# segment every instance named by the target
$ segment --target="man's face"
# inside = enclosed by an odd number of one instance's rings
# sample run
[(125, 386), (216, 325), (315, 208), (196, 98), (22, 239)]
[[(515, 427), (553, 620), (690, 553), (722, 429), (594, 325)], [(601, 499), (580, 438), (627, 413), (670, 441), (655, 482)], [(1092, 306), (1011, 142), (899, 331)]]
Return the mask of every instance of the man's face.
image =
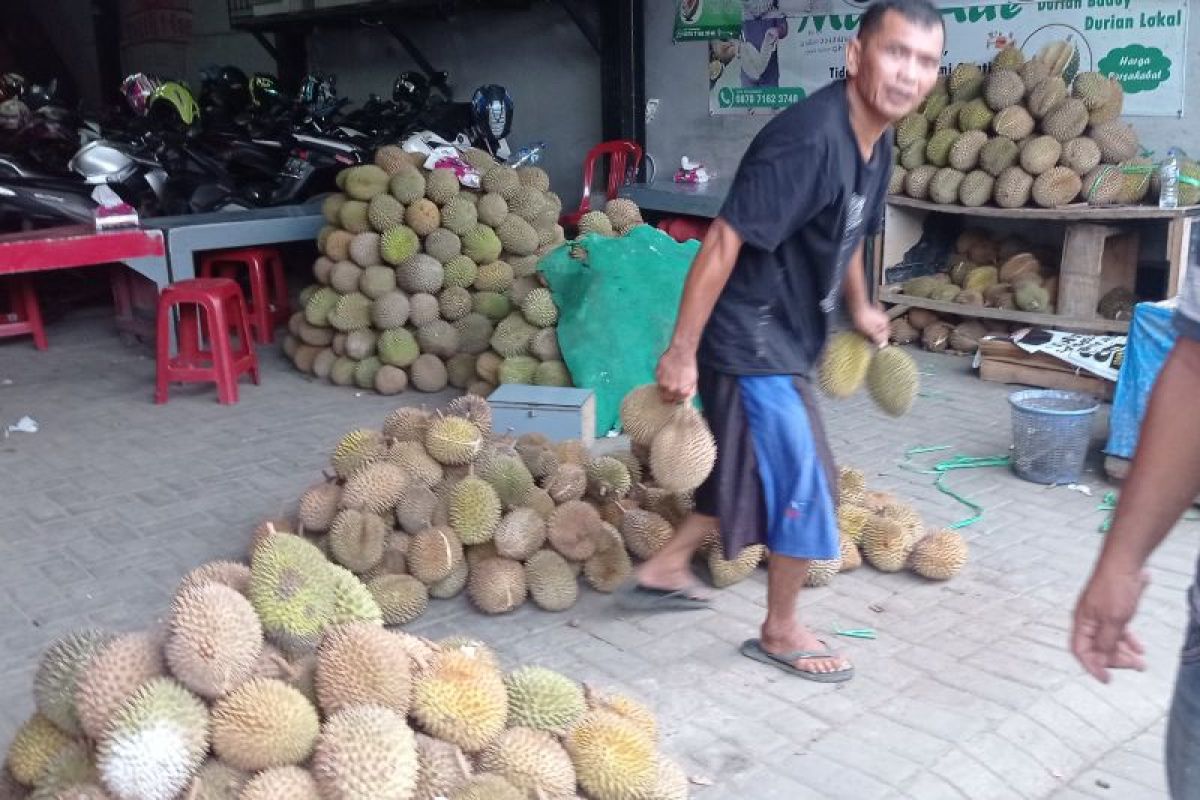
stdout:
[(926, 27), (911, 22), (894, 10), (884, 13), (880, 26), (864, 40), (860, 36), (851, 41), (847, 51), (847, 65), (849, 74), (854, 77), (857, 89), (865, 102), (878, 114), (895, 122), (915, 110), (936, 83), (943, 47), (943, 34), (941, 25)]

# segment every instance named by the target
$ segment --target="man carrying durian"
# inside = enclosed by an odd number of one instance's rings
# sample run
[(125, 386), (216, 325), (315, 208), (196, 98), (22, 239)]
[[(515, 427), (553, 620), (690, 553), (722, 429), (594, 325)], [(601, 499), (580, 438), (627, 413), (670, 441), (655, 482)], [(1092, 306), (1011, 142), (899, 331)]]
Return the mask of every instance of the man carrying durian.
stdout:
[(656, 379), (665, 402), (683, 402), (698, 393), (719, 454), (709, 479), (696, 491), (695, 508), (663, 549), (639, 568), (636, 583), (620, 595), (624, 605), (647, 609), (704, 607), (708, 602), (690, 569), (691, 558), (709, 531), (719, 528), (725, 558), (732, 559), (746, 546), (763, 543), (769, 548), (767, 613), (759, 636), (742, 643), (743, 654), (803, 677), (826, 683), (852, 678), (854, 668), (799, 621), (795, 606), (811, 560), (835, 559), (841, 554), (835, 510), (836, 475), (807, 379), (823, 347), (839, 299), (843, 299), (854, 326), (876, 344), (886, 345), (889, 324), (881, 309), (867, 300), (862, 241), (880, 228), (892, 159), (892, 124), (916, 109), (937, 81), (945, 32), (939, 11), (928, 0), (879, 0), (866, 10), (846, 51), (847, 75), (780, 113), (755, 137), (743, 157), (722, 211), (708, 231), (687, 278), (672, 340), (658, 365)]

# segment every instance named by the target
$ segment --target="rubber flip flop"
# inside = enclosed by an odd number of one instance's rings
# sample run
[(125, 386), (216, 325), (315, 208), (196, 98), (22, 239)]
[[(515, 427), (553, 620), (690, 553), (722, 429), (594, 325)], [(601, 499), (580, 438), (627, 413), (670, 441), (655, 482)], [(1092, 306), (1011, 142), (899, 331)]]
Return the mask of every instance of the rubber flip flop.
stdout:
[(826, 659), (839, 657), (827, 647), (821, 651), (798, 651), (782, 654), (773, 654), (766, 651), (758, 639), (748, 639), (741, 645), (740, 652), (750, 658), (776, 667), (790, 674), (821, 683), (837, 683), (850, 680), (854, 675), (854, 667), (832, 672), (816, 672), (797, 668), (793, 662), (806, 659)]
[(711, 604), (710, 600), (691, 596), (696, 587), (690, 586), (675, 590), (671, 590), (646, 587), (634, 582), (630, 582), (617, 589), (615, 595), (618, 606), (627, 610), (650, 611), (681, 610), (693, 610), (709, 608)]

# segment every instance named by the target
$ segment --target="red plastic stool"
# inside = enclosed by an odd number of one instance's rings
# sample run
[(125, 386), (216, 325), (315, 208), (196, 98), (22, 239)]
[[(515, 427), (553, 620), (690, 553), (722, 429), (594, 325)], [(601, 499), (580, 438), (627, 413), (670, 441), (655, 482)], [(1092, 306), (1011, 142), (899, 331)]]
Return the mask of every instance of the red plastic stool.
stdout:
[(0, 278), (0, 307), (5, 307), (8, 311), (0, 311), (0, 337), (8, 337), (32, 334), (36, 349), (46, 350), (48, 345), (32, 276), (20, 274)]
[[(158, 306), (156, 404), (166, 403), (169, 382), (216, 382), (220, 404), (232, 404), (238, 401), (238, 379), (242, 373), (249, 372), (254, 383), (260, 384), (259, 364), (250, 335), (248, 318), (241, 290), (234, 280), (223, 278), (201, 278), (176, 282), (162, 291)], [(172, 358), (169, 354), (169, 316), (177, 305), (180, 313), (178, 354)], [(239, 343), (235, 352), (230, 335), (230, 329), (236, 330)], [(200, 349), (201, 337), (209, 338), (210, 349)]]
[(212, 252), (201, 256), (200, 278), (220, 277), (235, 278), (238, 268), (245, 268), (248, 273), (250, 293), (248, 312), (251, 326), (259, 343), (268, 344), (274, 341), (274, 329), (277, 325), (286, 324), (290, 315), (287, 287), (284, 273), (282, 257), (277, 249), (268, 247), (250, 247)]
[(685, 242), (691, 239), (703, 240), (711, 224), (711, 220), (687, 216), (665, 218), (658, 223), (657, 228), (661, 230), (679, 242)]

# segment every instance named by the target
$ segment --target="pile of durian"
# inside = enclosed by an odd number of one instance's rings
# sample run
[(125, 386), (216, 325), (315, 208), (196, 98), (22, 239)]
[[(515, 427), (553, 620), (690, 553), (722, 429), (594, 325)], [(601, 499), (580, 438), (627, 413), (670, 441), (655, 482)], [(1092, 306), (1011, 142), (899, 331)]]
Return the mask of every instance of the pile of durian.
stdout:
[[(448, 385), (486, 396), (501, 382), (569, 387), (572, 379), (559, 351), (556, 329), (558, 309), (536, 271), (539, 258), (566, 240), (558, 221), (562, 205), (543, 169), (527, 165), (516, 169), (498, 164), (484, 151), (468, 150), (463, 157), (481, 177), (481, 191), (464, 186), (453, 168), (424, 169), (425, 156), (389, 144), (376, 151), (375, 163), (348, 168), (337, 175), (342, 192), (328, 196), (322, 205), (327, 224), (317, 237), (320, 254), (312, 269), (317, 282), (300, 292), (300, 309), (291, 317), (282, 349), (299, 370), (331, 382), (392, 395), (410, 388), (435, 393)], [(581, 221), (581, 229), (611, 235), (615, 224), (623, 231), (642, 223), (640, 211), (630, 200), (616, 200)]]
[(980, 340), (989, 335), (1008, 336), (1011, 326), (1003, 321), (988, 319), (973, 319), (939, 314), (924, 309), (914, 308), (890, 323), (890, 339), (894, 344), (903, 345), (919, 341), (923, 348), (931, 352), (970, 355), (975, 353), (979, 346)]
[[(1017, 236), (1000, 237), (980, 228), (966, 228), (958, 235), (954, 251), (944, 265), (933, 274), (909, 279), (900, 286), (903, 295), (965, 305), (963, 316), (970, 316), (969, 306), (1055, 314), (1059, 288), (1057, 254), (1051, 249), (1034, 245)], [(986, 321), (965, 321), (963, 345), (950, 342), (952, 324), (926, 312), (892, 321), (892, 341), (903, 344), (921, 338), (927, 350), (974, 351), (969, 339), (978, 339), (981, 331), (993, 332), (1008, 331), (1005, 324), (992, 325)], [(1131, 318), (1136, 296), (1127, 288), (1115, 287), (1100, 298), (1096, 311), (1100, 317), (1117, 320)]]
[[(344, 435), (333, 450), (328, 476), (303, 492), (294, 519), (277, 520), (276, 525), (304, 536), (334, 563), (360, 576), (378, 603), (388, 624), (408, 624), (425, 612), (431, 599), (448, 599), (465, 591), (473, 607), (487, 614), (506, 614), (530, 600), (542, 610), (563, 611), (578, 601), (580, 580), (598, 592), (612, 592), (632, 575), (633, 558), (648, 558), (666, 543), (691, 505), (691, 493), (712, 470), (716, 447), (704, 419), (693, 408), (663, 406), (654, 387), (628, 394), (622, 407), (627, 429), (636, 432), (634, 447), (602, 454), (589, 452), (577, 439), (553, 443), (538, 433), (514, 437), (493, 430), (491, 409), (485, 399), (467, 393), (438, 411), (403, 406), (387, 416), (380, 429), (357, 429)], [(727, 562), (710, 553), (718, 580), (733, 582)]]
[[(1079, 72), (1079, 54), (1074, 44), (1064, 41), (1049, 43), (1030, 60), (1013, 44), (998, 53), (987, 71), (973, 63), (961, 63), (939, 82), (919, 109), (896, 124), (894, 164), (889, 192), (938, 203), (977, 207), (991, 203), (1004, 208), (1020, 208), (1030, 203), (1050, 209), (1081, 201), (1096, 205), (1135, 204), (1158, 198), (1157, 163), (1144, 156), (1134, 129), (1120, 120), (1124, 96), (1121, 83), (1098, 72)], [(1200, 184), (1181, 180), (1179, 205), (1200, 203)], [(1186, 159), (1180, 166), (1181, 175), (1200, 180), (1200, 165)]]
[(688, 796), (688, 780), (679, 765), (660, 750), (656, 718), (645, 706), (623, 695), (580, 684), (566, 675), (533, 664), (506, 670), (486, 643), (457, 637), (433, 641), (383, 627), (385, 615), (359, 578), (328, 561), (310, 541), (267, 527), (258, 538), (248, 565), (234, 561), (209, 562), (187, 575), (177, 589), (168, 616), (147, 630), (119, 633), (84, 628), (56, 640), (40, 659), (33, 686), (36, 712), (17, 730), (0, 777), (0, 797), (36, 800), (461, 800), (520, 800), (542, 798), (681, 800)]
[(839, 472), (837, 513), (841, 542), (841, 557), (835, 560), (810, 562), (807, 583), (811, 586), (826, 585), (836, 573), (857, 569), (865, 561), (881, 572), (898, 572), (906, 569), (929, 580), (948, 580), (958, 574), (967, 563), (968, 543), (957, 530), (947, 529), (933, 531), (926, 529), (918, 512), (889, 493), (869, 490), (863, 472), (850, 467), (842, 467)]

